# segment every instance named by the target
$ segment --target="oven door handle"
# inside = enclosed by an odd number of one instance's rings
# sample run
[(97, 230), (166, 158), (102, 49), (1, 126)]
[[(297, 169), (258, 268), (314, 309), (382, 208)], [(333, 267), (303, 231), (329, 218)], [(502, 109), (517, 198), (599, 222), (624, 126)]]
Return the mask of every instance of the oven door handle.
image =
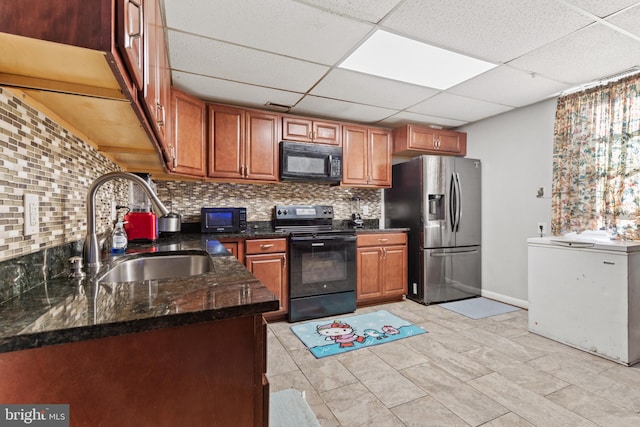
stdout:
[(290, 241), (291, 243), (302, 242), (312, 242), (316, 243), (325, 242), (347, 242), (356, 241), (356, 236), (346, 236), (342, 235), (342, 236), (291, 236)]

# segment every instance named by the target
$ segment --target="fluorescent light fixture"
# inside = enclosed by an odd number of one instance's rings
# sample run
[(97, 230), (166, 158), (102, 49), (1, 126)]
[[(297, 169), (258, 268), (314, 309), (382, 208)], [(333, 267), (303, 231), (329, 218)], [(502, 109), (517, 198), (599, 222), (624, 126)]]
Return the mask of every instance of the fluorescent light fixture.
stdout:
[(378, 30), (338, 66), (339, 67), (368, 74), (441, 90), (449, 88), (495, 67), (496, 65), (413, 40), (384, 31)]

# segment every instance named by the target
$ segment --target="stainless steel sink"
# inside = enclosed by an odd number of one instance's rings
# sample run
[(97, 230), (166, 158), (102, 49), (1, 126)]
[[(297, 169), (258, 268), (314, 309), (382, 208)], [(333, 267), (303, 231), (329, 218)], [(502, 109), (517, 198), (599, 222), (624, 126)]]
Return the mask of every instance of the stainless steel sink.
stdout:
[(116, 261), (112, 267), (99, 277), (98, 282), (128, 282), (164, 279), (200, 275), (212, 271), (214, 267), (209, 254), (205, 251), (192, 250), (177, 252), (138, 254)]

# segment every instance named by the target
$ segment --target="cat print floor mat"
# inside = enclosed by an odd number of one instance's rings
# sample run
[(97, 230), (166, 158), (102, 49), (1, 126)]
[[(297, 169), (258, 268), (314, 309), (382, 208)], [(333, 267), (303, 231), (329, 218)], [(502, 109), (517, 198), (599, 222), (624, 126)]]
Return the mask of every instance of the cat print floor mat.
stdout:
[(307, 347), (316, 358), (320, 358), (389, 342), (426, 333), (427, 331), (385, 310), (379, 310), (374, 312), (344, 317), (337, 316), (334, 320), (311, 321), (291, 326), (292, 331)]

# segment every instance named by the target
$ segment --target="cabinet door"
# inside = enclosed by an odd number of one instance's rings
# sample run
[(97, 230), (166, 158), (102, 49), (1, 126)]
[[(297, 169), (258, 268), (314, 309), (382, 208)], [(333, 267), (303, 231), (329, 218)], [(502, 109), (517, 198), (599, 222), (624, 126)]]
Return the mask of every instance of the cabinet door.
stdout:
[(264, 317), (270, 317), (287, 313), (288, 288), (287, 283), (287, 274), (286, 255), (282, 253), (278, 254), (245, 255), (245, 264), (248, 270), (270, 290), (280, 300), (280, 309), (276, 312), (267, 313)]
[(367, 159), (368, 155), (367, 138), (367, 128), (356, 126), (343, 126), (343, 176), (342, 183), (347, 185), (362, 184), (367, 184), (368, 170)]
[(441, 152), (445, 152), (455, 154), (461, 154), (464, 146), (465, 153), (466, 155), (466, 134), (455, 132), (440, 132), (438, 135), (438, 148)]
[(416, 150), (432, 151), (436, 149), (436, 132), (434, 129), (421, 127), (409, 126), (409, 135), (408, 148)]
[(383, 248), (383, 273), (382, 280), (383, 292), (385, 296), (399, 296), (407, 293), (407, 246), (388, 246)]
[(168, 54), (162, 24), (161, 8), (157, 6), (156, 11), (156, 16), (157, 24), (156, 29), (157, 33), (156, 38), (156, 44), (158, 59), (158, 93), (157, 116), (157, 125), (161, 142), (170, 137), (171, 133), (170, 126), (171, 124), (169, 119), (171, 98), (171, 78)]
[(313, 142), (337, 146), (341, 145), (341, 125), (338, 123), (330, 122), (314, 121), (312, 126), (313, 130)]
[(282, 130), (283, 140), (288, 140), (306, 142), (311, 142), (312, 140), (313, 124), (311, 120), (293, 117), (282, 117)]
[(369, 178), (368, 183), (374, 186), (381, 187), (391, 187), (391, 174), (392, 162), (391, 158), (392, 148), (392, 139), (390, 131), (383, 129), (377, 129), (371, 128), (368, 133), (369, 139), (368, 154), (369, 170)]
[(144, 60), (144, 48), (143, 37), (144, 21), (142, 0), (120, 0), (118, 6), (118, 13), (117, 40), (119, 48), (137, 90), (143, 90)]
[(208, 176), (216, 178), (243, 178), (244, 174), (244, 166), (243, 162), (244, 156), (244, 111), (241, 109), (229, 107), (213, 105), (208, 105), (209, 144), (208, 169)]
[(221, 243), (227, 250), (232, 255), (237, 258), (238, 258), (238, 243), (236, 242), (221, 242)]
[(156, 126), (156, 119), (157, 115), (156, 110), (159, 99), (158, 94), (158, 73), (159, 61), (157, 47), (158, 32), (157, 13), (158, 6), (156, 0), (144, 0), (143, 7), (145, 12), (144, 17), (144, 28), (145, 36), (143, 40), (144, 44), (144, 68), (143, 89), (142, 93), (143, 97), (143, 105), (148, 114), (151, 123), (155, 132)]
[(172, 136), (171, 141), (173, 150), (173, 158), (170, 166), (171, 170), (178, 173), (196, 176), (204, 176), (206, 172), (205, 157), (206, 150), (205, 111), (205, 106), (203, 102), (196, 98), (173, 89), (172, 106)]
[(145, 72), (144, 81), (145, 81), (143, 94), (145, 106), (149, 116), (151, 124), (161, 144), (164, 145), (168, 110), (170, 101), (170, 80), (165, 42), (162, 24), (161, 10), (156, 0), (145, 0), (143, 6), (146, 13), (144, 14), (146, 35), (144, 39), (145, 47), (145, 62), (144, 66)]
[(381, 263), (381, 247), (367, 247), (365, 248), (357, 248), (357, 282), (356, 293), (358, 302), (365, 301), (369, 299), (378, 298), (383, 296)]
[(266, 113), (258, 111), (246, 111), (246, 121), (245, 142), (246, 148), (245, 171), (245, 178), (253, 180), (268, 181), (274, 182), (278, 180), (278, 115)]

